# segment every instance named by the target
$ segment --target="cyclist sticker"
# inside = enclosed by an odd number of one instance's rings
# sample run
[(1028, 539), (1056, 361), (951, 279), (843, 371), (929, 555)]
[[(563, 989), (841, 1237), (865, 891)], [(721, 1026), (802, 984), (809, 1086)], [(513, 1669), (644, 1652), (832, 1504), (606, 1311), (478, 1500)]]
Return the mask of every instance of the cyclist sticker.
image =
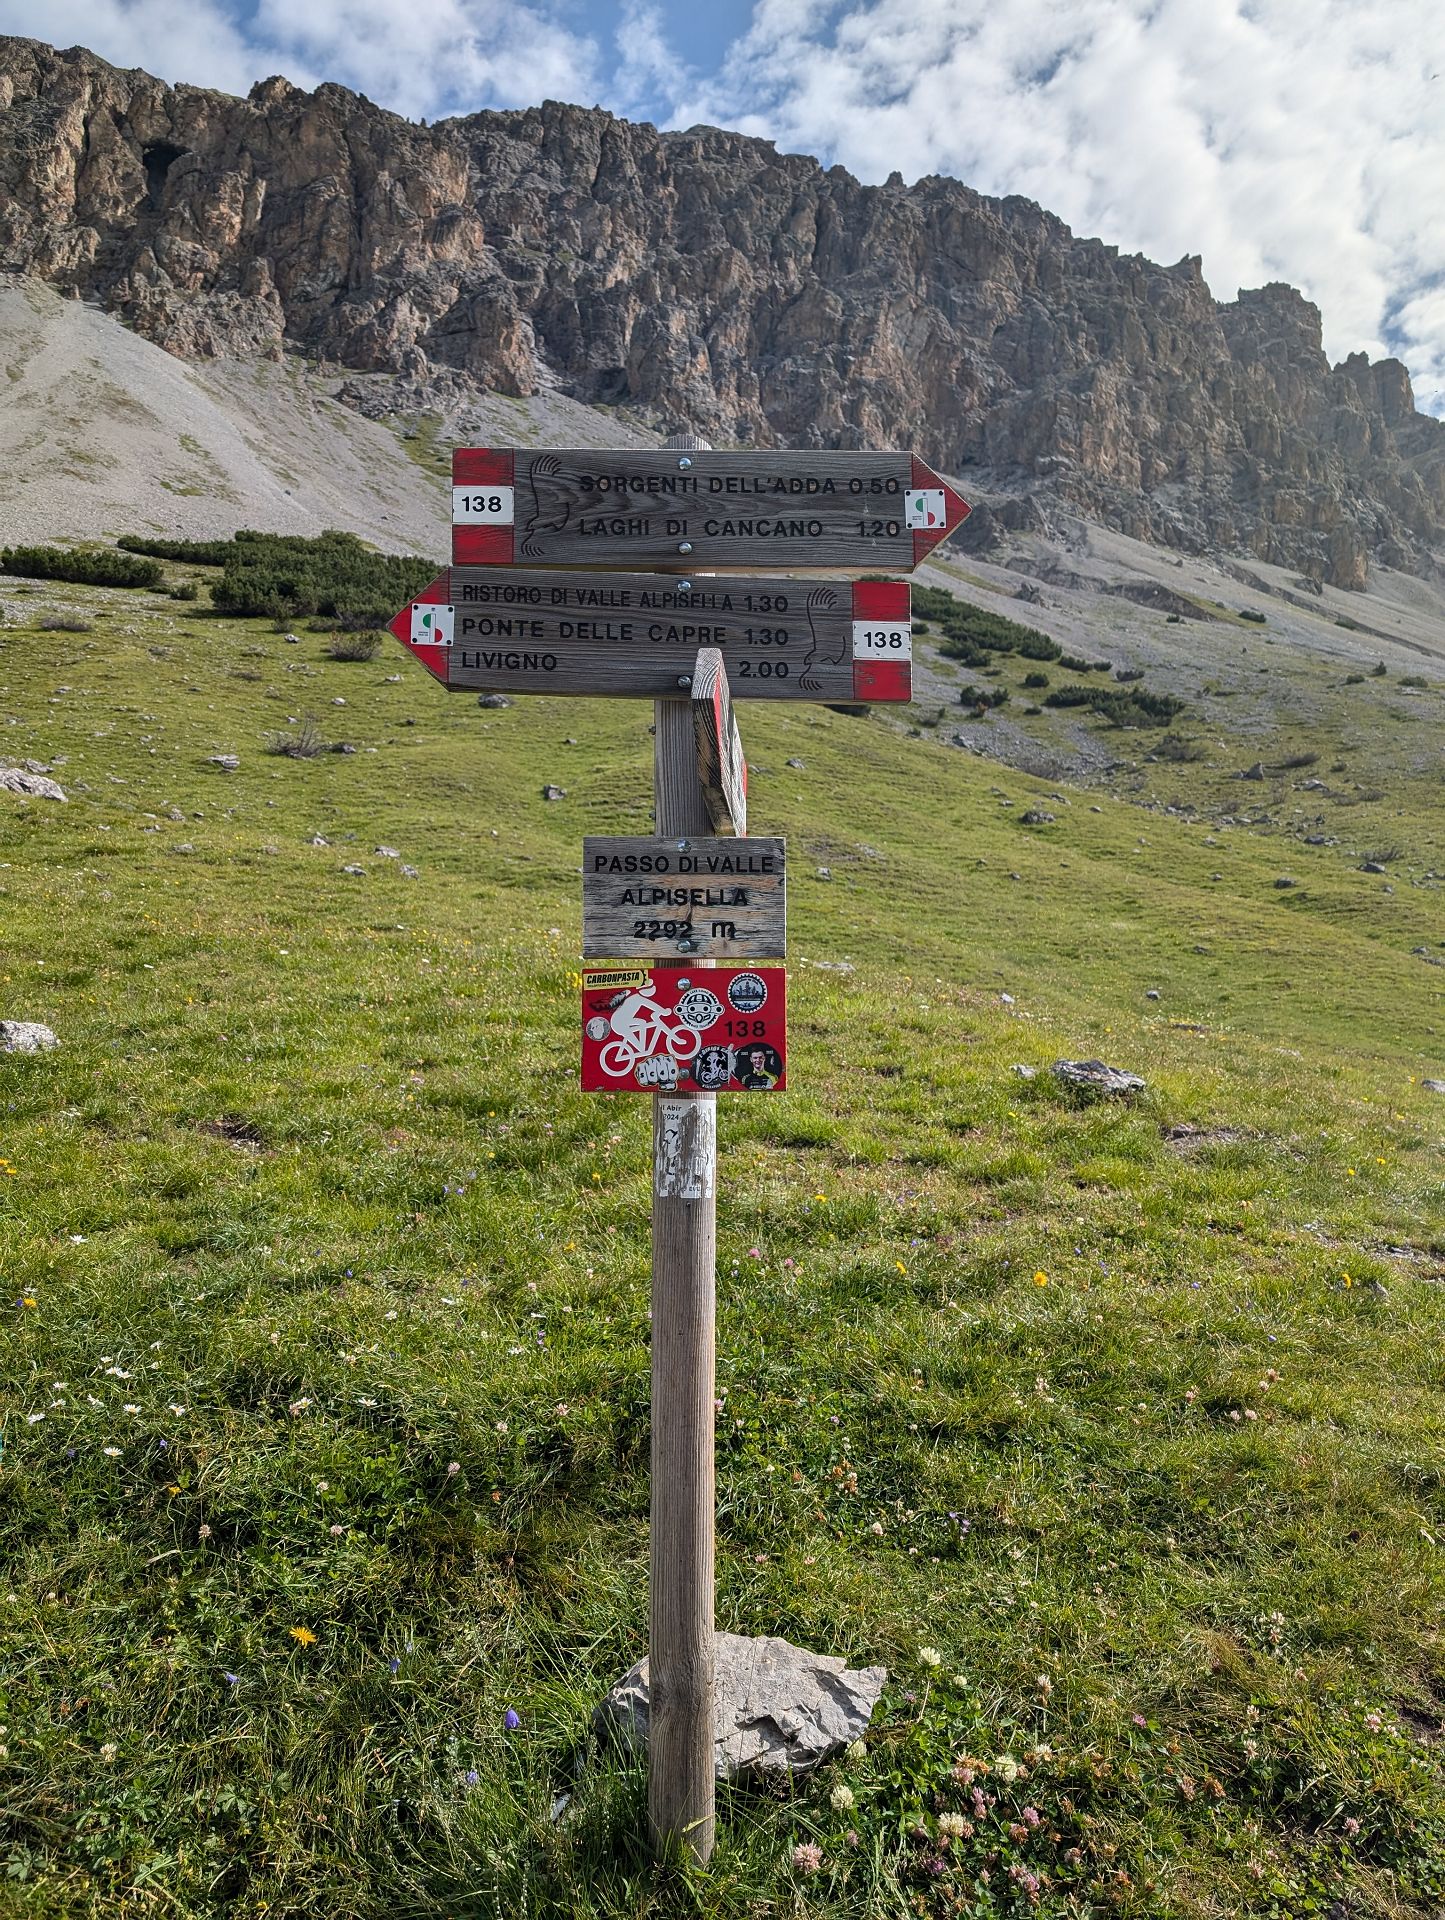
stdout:
[(771, 1091), (785, 1087), (786, 1031), (786, 976), (784, 968), (709, 969), (703, 974), (674, 967), (591, 970), (583, 973), (581, 998), (582, 1086), (585, 1090), (670, 1092)]
[(711, 1046), (703, 1049), (693, 1067), (692, 1076), (697, 1086), (705, 1090), (715, 1091), (727, 1088), (731, 1079), (733, 1070), (733, 1059), (732, 1050), (725, 1046)]

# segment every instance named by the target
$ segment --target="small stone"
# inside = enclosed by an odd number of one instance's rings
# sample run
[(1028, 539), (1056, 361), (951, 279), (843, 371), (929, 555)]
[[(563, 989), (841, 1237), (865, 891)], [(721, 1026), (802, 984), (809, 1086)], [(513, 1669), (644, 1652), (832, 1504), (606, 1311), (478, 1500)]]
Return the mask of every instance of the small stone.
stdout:
[(365, 868), (359, 865), (351, 864), (343, 867), (341, 870), (344, 874), (355, 877), (363, 877), (365, 873)]
[(1154, 1001), (1158, 1001), (1162, 998), (1159, 990), (1151, 989), (1146, 991), (1145, 996), (1147, 1000)]
[(309, 844), (314, 847), (324, 848), (329, 847), (330, 843), (328, 839), (317, 832), (310, 839)]
[[(714, 1765), (717, 1778), (727, 1780), (742, 1772), (805, 1773), (863, 1736), (888, 1676), (884, 1667), (849, 1669), (842, 1658), (816, 1654), (776, 1637), (748, 1637), (721, 1632), (716, 1636)], [(649, 1661), (643, 1657), (613, 1689), (597, 1709), (596, 1722), (612, 1728), (637, 1752), (646, 1748), (649, 1698)]]
[(1242, 780), (1262, 782), (1265, 777), (1263, 766), (1261, 762), (1256, 762), (1250, 767), (1240, 773), (1237, 777)]
[(556, 801), (566, 797), (566, 790), (549, 783), (542, 788), (542, 798), (547, 801)]
[(384, 845), (377, 845), (374, 849), (374, 853), (382, 858), (395, 859), (400, 859), (399, 849)]
[(805, 763), (799, 758), (789, 758), (786, 762), (786, 767), (796, 770), (805, 770)]
[(1023, 824), (1038, 825), (1055, 823), (1055, 815), (1045, 810), (1030, 808), (1020, 815), (1020, 819)]
[(183, 810), (173, 805), (167, 809), (167, 818), (174, 822), (182, 822), (186, 817)]
[(232, 754), (217, 754), (207, 757), (207, 764), (215, 766), (224, 772), (233, 772), (238, 770), (240, 763), (239, 756)]
[(1111, 1067), (1098, 1059), (1082, 1061), (1059, 1060), (1054, 1063), (1051, 1070), (1055, 1077), (1067, 1086), (1083, 1092), (1120, 1097), (1129, 1097), (1146, 1089), (1146, 1082), (1140, 1077), (1128, 1071)]
[(820, 867), (816, 869), (816, 877), (821, 880), (826, 881), (831, 881), (832, 877), (831, 870), (826, 867)]
[(1285, 875), (1277, 878), (1273, 884), (1276, 890), (1285, 890), (1293, 888), (1300, 883), (1292, 876)]
[(1012, 1068), (1012, 1072), (1021, 1079), (1030, 1080), (1037, 1077), (1037, 1068), (1023, 1063), (1015, 1063)]
[(382, 684), (398, 684), (401, 679), (401, 674), (393, 674), (384, 676)]
[(348, 704), (345, 698), (340, 696), (334, 696), (331, 702), (332, 706), (344, 707)]
[(0, 1053), (35, 1053), (51, 1050), (59, 1046), (59, 1041), (53, 1030), (41, 1023), (11, 1020), (0, 1020)]
[(284, 637), (284, 644), (291, 645), (297, 645), (301, 644), (299, 637), (292, 633), (287, 633)]
[(1430, 1078), (1423, 1080), (1421, 1084), (1424, 1090), (1440, 1094), (1445, 1094), (1445, 1080)]
[(1367, 859), (1361, 863), (1361, 871), (1372, 874), (1383, 874), (1387, 872), (1387, 868), (1381, 863), (1372, 859)]
[(193, 853), (195, 850), (192, 843), (178, 843), (170, 849), (174, 854), (181, 855), (187, 855)]
[(329, 751), (334, 754), (345, 755), (354, 755), (357, 750), (356, 745), (346, 742), (339, 742), (330, 746)]
[(506, 696), (499, 693), (484, 693), (478, 697), (478, 707), (491, 710), (510, 708), (513, 702)]
[(419, 877), (419, 869), (414, 865), (402, 863), (400, 870), (402, 876), (413, 879)]
[(1011, 1006), (1015, 1004), (1015, 996), (1006, 992), (1001, 992), (999, 998), (1004, 1005)]

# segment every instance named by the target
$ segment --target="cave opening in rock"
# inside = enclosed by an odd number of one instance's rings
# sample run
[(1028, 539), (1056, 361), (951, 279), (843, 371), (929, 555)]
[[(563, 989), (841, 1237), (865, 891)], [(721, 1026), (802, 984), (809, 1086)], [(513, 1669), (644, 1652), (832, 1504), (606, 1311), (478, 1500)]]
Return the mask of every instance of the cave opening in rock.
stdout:
[(169, 143), (162, 142), (145, 147), (142, 156), (147, 182), (149, 207), (156, 212), (160, 210), (165, 181), (171, 167), (182, 155), (184, 150)]

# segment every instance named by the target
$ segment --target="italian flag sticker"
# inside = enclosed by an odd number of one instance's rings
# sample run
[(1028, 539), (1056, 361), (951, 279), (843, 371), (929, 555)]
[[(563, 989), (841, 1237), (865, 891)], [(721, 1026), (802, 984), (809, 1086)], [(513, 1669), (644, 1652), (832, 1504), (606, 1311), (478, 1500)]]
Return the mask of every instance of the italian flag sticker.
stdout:
[(922, 530), (944, 527), (946, 520), (945, 495), (943, 489), (912, 489), (905, 493), (905, 524), (911, 530)]
[(413, 603), (411, 610), (411, 645), (451, 646), (453, 641), (454, 623), (454, 608), (450, 605), (426, 603)]

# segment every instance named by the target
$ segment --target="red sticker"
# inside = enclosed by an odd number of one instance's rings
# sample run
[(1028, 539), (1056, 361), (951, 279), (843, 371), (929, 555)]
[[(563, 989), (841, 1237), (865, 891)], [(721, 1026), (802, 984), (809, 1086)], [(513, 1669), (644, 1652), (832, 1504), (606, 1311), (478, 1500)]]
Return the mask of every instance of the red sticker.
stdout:
[(581, 1084), (583, 1090), (617, 1092), (777, 1091), (786, 1086), (786, 970), (781, 967), (730, 968), (620, 967), (584, 971), (581, 998), (582, 1045)]

